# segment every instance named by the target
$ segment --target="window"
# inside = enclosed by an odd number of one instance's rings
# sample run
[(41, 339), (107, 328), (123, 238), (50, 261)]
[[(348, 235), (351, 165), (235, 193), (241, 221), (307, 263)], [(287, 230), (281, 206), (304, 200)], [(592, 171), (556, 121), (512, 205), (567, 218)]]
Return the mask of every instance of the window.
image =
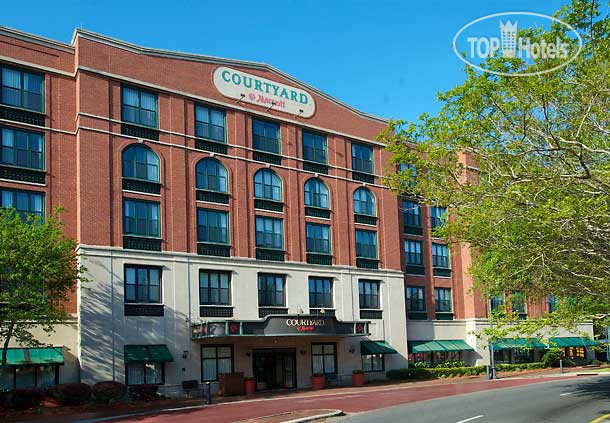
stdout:
[(449, 253), (448, 246), (443, 244), (432, 243), (432, 252), (433, 266), (441, 268), (450, 268)]
[(231, 305), (230, 292), (230, 281), (231, 277), (230, 272), (218, 271), (206, 271), (202, 270), (199, 274), (199, 289), (200, 305)]
[(426, 307), (423, 287), (417, 287), (409, 286), (406, 291), (407, 297), (407, 307), (408, 311), (415, 312), (426, 312)]
[(329, 192), (327, 186), (320, 180), (316, 178), (311, 178), (306, 182), (304, 187), (305, 205), (308, 206), (329, 209)]
[(303, 159), (309, 161), (327, 164), (327, 143), (325, 135), (316, 134), (305, 131), (303, 131)]
[(38, 192), (14, 190), (0, 189), (1, 201), (0, 205), (3, 209), (13, 207), (25, 222), (28, 214), (44, 217), (44, 194)]
[(381, 372), (385, 371), (384, 356), (383, 354), (374, 354), (370, 355), (362, 355), (362, 367), (364, 372)]
[(377, 259), (377, 233), (373, 231), (359, 230), (355, 230), (356, 244), (356, 257), (363, 258), (368, 258)]
[(124, 200), (124, 234), (129, 235), (160, 238), (160, 230), (159, 203), (129, 199), (131, 200)]
[(221, 374), (233, 373), (233, 345), (201, 346), (202, 374), (201, 381), (208, 382), (218, 381), (220, 373)]
[(366, 188), (362, 187), (357, 189), (354, 193), (354, 213), (372, 216), (376, 216), (375, 204), (375, 200), (372, 193)]
[(28, 388), (48, 388), (58, 383), (59, 377), (59, 365), (31, 365), (29, 366), (7, 366), (0, 368), (0, 391), (7, 391), (15, 389)]
[(352, 144), (352, 169), (355, 171), (367, 173), (372, 174), (374, 169), (373, 164), (373, 151), (372, 147), (367, 146), (359, 144)]
[(281, 181), (277, 174), (271, 170), (267, 169), (261, 169), (255, 174), (254, 179), (255, 197), (275, 201), (282, 201), (282, 186)]
[(274, 123), (256, 120), (253, 119), (253, 149), (268, 152), (275, 154), (280, 154), (279, 125)]
[(360, 280), (359, 283), (359, 303), (360, 309), (380, 309), (379, 294), (379, 281)]
[(204, 158), (197, 163), (196, 168), (196, 188), (206, 190), (225, 193), (228, 193), (228, 175), (227, 170), (220, 161), (212, 158)]
[(555, 312), (557, 310), (558, 306), (558, 299), (556, 296), (550, 295), (548, 297), (548, 309), (549, 313)]
[(155, 182), (159, 182), (159, 157), (149, 148), (138, 144), (127, 147), (122, 153), (123, 177), (132, 178)]
[(123, 86), (122, 89), (122, 121), (150, 127), (157, 127), (157, 95), (136, 88)]
[(444, 207), (430, 207), (430, 214), (431, 228), (433, 229), (439, 226), (443, 225), (446, 213), (446, 208)]
[(0, 134), (1, 134), (0, 151), (0, 163), (3, 164), (40, 170), (44, 169), (44, 138), (43, 134), (9, 128), (2, 128)]
[(399, 166), (399, 171), (406, 174), (410, 178), (406, 185), (411, 186), (411, 187), (416, 185), (417, 172), (416, 168), (413, 164), (409, 164), (401, 163)]
[(228, 212), (208, 209), (197, 209), (197, 241), (202, 242), (220, 244), (229, 244), (228, 221)]
[(404, 244), (405, 259), (407, 265), (412, 265), (423, 266), (422, 244), (420, 241), (406, 240), (405, 239)]
[(514, 313), (518, 313), (520, 315), (525, 315), (527, 314), (526, 307), (525, 295), (521, 292), (514, 292), (511, 296), (510, 300), (511, 302), (512, 310)]
[(420, 227), (421, 226), (421, 222), (420, 207), (418, 203), (410, 201), (402, 200), (403, 223), (404, 225)]
[(333, 308), (332, 293), (332, 279), (315, 277), (309, 277), (309, 306), (315, 308), (319, 307), (322, 308)]
[(279, 219), (256, 216), (256, 246), (258, 247), (278, 249), (283, 249), (283, 220)]
[(495, 311), (503, 312), (504, 310), (504, 297), (501, 293), (500, 295), (496, 295), (490, 298), (490, 307), (492, 312), (497, 312)]
[(285, 307), (285, 292), (284, 288), (285, 284), (285, 278), (283, 275), (267, 274), (261, 274), (258, 275), (258, 293), (259, 307), (264, 306), (268, 306)]
[(3, 67), (1, 75), (1, 103), (7, 105), (22, 108), (39, 112), (44, 112), (44, 76), (14, 69)]
[(452, 308), (451, 289), (449, 288), (435, 288), (435, 312), (452, 312)]
[(306, 251), (312, 253), (327, 254), (331, 254), (330, 231), (330, 226), (328, 225), (315, 224), (311, 223), (306, 223)]
[(134, 265), (125, 265), (125, 303), (161, 303), (161, 268), (157, 267)]
[(225, 133), (225, 112), (221, 110), (211, 108), (199, 105), (195, 105), (195, 136), (197, 137), (204, 138), (220, 142), (226, 142)]
[(312, 374), (332, 374), (336, 373), (336, 365), (337, 361), (336, 348), (336, 344), (332, 343), (318, 344), (312, 344)]
[(164, 384), (164, 363), (150, 362), (144, 363), (126, 363), (126, 385), (160, 385)]

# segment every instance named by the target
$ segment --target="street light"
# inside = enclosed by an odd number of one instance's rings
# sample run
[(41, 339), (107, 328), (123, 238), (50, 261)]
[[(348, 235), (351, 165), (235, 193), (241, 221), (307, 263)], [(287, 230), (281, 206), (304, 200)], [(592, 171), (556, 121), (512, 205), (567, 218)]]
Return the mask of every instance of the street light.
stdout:
[[(495, 363), (495, 359), (494, 342), (490, 341), (489, 345), (490, 355), (490, 376), (492, 380), (496, 379)], [(492, 331), (493, 333), (493, 320), (491, 319), (492, 309), (492, 302), (489, 298), (488, 303), (489, 308), (488, 317), (489, 323)]]

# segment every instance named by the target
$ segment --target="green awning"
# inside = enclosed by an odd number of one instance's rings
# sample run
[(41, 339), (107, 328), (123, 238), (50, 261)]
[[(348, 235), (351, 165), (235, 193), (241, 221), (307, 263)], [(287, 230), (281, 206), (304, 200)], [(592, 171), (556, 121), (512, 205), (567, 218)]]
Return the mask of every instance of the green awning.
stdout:
[(473, 351), (473, 348), (463, 340), (435, 340), (431, 341), (408, 341), (408, 344), (413, 354), (422, 353), (452, 351)]
[(166, 362), (173, 362), (173, 357), (166, 345), (126, 345), (124, 348), (124, 359), (126, 363), (146, 363), (155, 362), (159, 363)]
[(64, 359), (61, 347), (48, 347), (46, 348), (9, 348), (7, 351), (7, 365), (14, 366), (20, 366), (46, 364), (64, 364)]
[(551, 348), (560, 347), (558, 348), (573, 347), (589, 347), (598, 345), (598, 342), (591, 340), (587, 338), (579, 337), (554, 337), (549, 339), (549, 347)]
[(385, 341), (361, 341), (361, 355), (387, 354), (394, 354), (398, 352), (393, 348)]
[(548, 347), (537, 340), (532, 340), (524, 338), (504, 338), (498, 340), (493, 343), (495, 350), (518, 349), (526, 349), (539, 348), (544, 349)]

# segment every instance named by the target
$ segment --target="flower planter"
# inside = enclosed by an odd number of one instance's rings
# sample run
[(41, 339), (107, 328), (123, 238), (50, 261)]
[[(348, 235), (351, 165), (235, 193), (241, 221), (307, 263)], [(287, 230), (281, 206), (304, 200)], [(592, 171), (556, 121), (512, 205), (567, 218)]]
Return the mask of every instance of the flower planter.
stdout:
[(363, 386), (364, 386), (365, 382), (365, 374), (363, 373), (353, 373), (352, 376), (352, 386), (358, 387)]
[(254, 379), (247, 379), (244, 381), (245, 387), (245, 394), (247, 395), (251, 395), (255, 393), (256, 389), (256, 380)]
[(325, 388), (325, 376), (323, 375), (312, 375), (311, 380), (312, 390), (320, 390)]

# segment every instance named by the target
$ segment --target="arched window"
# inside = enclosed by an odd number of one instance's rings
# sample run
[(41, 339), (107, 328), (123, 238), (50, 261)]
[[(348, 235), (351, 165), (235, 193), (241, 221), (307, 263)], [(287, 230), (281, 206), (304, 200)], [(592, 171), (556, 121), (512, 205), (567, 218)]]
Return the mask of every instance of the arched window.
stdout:
[(323, 208), (328, 209), (329, 207), (329, 194), (327, 186), (320, 180), (316, 178), (311, 178), (306, 182), (304, 187), (305, 195), (305, 205), (308, 206)]
[(362, 187), (354, 191), (354, 211), (356, 214), (360, 214), (372, 216), (376, 216), (375, 207), (375, 200), (372, 193), (366, 188)]
[(213, 158), (204, 158), (197, 163), (196, 168), (196, 188), (200, 189), (226, 193), (228, 192), (228, 176), (227, 171), (221, 162)]
[(282, 192), (281, 181), (277, 174), (271, 170), (267, 169), (262, 169), (257, 172), (254, 177), (255, 193), (255, 197), (275, 201), (282, 201)]
[(132, 178), (155, 182), (159, 182), (159, 158), (149, 147), (137, 144), (127, 147), (122, 154), (123, 177)]

